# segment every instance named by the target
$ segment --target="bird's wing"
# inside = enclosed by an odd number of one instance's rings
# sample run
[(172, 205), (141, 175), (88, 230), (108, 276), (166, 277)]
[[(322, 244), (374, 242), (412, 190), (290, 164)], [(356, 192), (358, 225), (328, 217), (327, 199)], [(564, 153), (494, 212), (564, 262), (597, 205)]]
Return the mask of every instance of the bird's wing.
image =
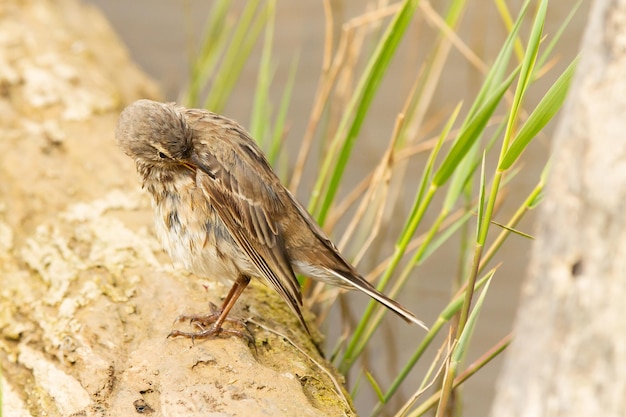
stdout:
[(194, 124), (196, 142), (191, 160), (197, 169), (196, 179), (197, 183), (239, 246), (269, 285), (275, 289), (294, 312), (308, 332), (307, 327), (301, 312), (302, 299), (299, 285), (286, 252), (276, 214), (281, 211), (282, 201), (277, 192), (282, 192), (282, 188), (275, 189), (275, 183), (280, 183), (260, 150), (244, 130), (232, 122), (217, 115), (207, 113)]

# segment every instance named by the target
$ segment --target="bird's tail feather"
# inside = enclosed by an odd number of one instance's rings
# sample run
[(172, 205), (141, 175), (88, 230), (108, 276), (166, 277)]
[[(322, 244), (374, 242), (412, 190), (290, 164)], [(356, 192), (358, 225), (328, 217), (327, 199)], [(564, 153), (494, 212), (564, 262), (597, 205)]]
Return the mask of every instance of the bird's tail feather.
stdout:
[(333, 270), (329, 268), (325, 268), (327, 272), (338, 278), (343, 283), (348, 287), (351, 287), (359, 290), (365, 293), (395, 313), (408, 322), (416, 324), (428, 331), (428, 327), (411, 312), (394, 300), (393, 300), (380, 292), (376, 288), (363, 278), (357, 275), (345, 275), (338, 271)]

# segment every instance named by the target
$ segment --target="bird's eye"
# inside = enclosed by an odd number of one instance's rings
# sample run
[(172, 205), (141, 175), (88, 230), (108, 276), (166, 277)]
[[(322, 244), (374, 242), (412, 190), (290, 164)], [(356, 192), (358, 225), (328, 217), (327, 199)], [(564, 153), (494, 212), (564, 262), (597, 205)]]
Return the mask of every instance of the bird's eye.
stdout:
[(167, 155), (162, 152), (159, 152), (158, 155), (161, 159), (167, 159)]

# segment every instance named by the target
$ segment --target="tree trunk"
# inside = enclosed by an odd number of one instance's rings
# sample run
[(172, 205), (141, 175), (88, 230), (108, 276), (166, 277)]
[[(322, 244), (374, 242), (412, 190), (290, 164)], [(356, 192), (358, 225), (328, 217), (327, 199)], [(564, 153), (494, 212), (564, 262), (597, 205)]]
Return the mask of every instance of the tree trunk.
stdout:
[(626, 412), (626, 274), (626, 27), (626, 1), (596, 0), (592, 6), (576, 76), (553, 145), (553, 167), (549, 184), (539, 218), (531, 265), (516, 323), (516, 337), (509, 349), (498, 384), (492, 416), (624, 416)]
[(239, 318), (255, 318), (250, 327), (256, 339), (252, 346), (238, 338), (195, 341), (166, 338), (178, 314), (207, 312), (210, 300), (217, 304), (228, 289), (173, 269), (153, 236), (152, 215), (147, 196), (139, 189), (139, 179), (130, 160), (114, 145), (114, 129), (120, 109), (139, 97), (158, 98), (157, 88), (134, 66), (98, 11), (71, 0), (3, 1), (0, 23), (0, 251), (0, 346), (2, 416), (128, 416), (136, 414), (179, 416), (234, 415), (353, 415), (335, 375), (278, 295), (256, 285), (246, 291), (233, 311)]

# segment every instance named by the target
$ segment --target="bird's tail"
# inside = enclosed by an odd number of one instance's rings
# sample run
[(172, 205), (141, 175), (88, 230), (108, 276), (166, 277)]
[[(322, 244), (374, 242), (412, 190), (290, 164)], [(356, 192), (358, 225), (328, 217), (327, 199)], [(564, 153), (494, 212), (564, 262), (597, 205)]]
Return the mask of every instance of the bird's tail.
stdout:
[(428, 331), (428, 327), (411, 312), (394, 300), (381, 293), (371, 284), (359, 275), (345, 274), (328, 268), (324, 268), (329, 273), (340, 280), (345, 287), (358, 289), (371, 297), (398, 315), (406, 321), (410, 323), (414, 323)]

